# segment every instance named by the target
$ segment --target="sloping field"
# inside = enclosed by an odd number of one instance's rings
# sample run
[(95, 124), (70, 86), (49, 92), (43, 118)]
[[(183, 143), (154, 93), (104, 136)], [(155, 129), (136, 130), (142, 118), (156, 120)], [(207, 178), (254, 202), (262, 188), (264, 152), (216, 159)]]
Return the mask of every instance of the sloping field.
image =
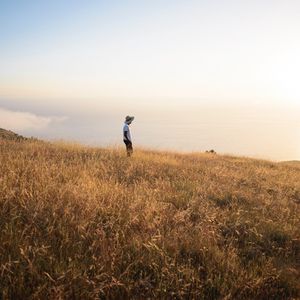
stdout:
[(0, 140), (4, 140), (19, 141), (24, 141), (28, 139), (24, 137), (13, 132), (13, 131), (2, 129), (4, 128), (0, 128)]
[(0, 298), (9, 299), (186, 299), (295, 299), (299, 297), (300, 267), (300, 169), (286, 165), (252, 159), (206, 154), (183, 154), (137, 150), (132, 158), (127, 158), (124, 149), (99, 149), (67, 144), (52, 144), (28, 141), (19, 142), (0, 140)]
[(294, 161), (284, 161), (279, 163), (286, 165), (293, 167), (296, 167), (300, 168), (300, 161), (296, 160), (292, 160)]

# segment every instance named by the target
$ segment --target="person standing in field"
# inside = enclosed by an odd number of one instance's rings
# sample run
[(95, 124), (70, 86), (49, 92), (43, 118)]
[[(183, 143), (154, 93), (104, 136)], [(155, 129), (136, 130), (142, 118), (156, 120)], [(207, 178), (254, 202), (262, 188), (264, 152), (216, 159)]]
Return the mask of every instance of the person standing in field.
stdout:
[(132, 116), (126, 116), (125, 121), (123, 128), (123, 140), (126, 146), (127, 156), (129, 157), (132, 155), (133, 151), (132, 142), (129, 125), (131, 124), (134, 119), (134, 117)]

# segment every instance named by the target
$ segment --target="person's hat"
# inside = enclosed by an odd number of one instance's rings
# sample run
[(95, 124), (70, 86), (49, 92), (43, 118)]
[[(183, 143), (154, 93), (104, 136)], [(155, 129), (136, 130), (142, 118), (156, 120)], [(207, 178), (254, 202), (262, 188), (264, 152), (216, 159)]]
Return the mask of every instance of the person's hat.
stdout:
[(132, 122), (134, 120), (134, 116), (126, 116), (125, 121), (126, 122)]

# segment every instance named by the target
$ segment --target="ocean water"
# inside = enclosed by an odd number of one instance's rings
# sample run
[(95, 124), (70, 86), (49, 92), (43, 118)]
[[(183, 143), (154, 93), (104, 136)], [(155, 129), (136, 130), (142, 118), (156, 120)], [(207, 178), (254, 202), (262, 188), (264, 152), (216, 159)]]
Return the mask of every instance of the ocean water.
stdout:
[(131, 130), (134, 146), (163, 150), (171, 150), (189, 152), (201, 152), (212, 149), (219, 153), (253, 157), (274, 160), (300, 160), (300, 108), (298, 104), (293, 107), (284, 104), (280, 105), (242, 104), (219, 105), (215, 104), (197, 105), (184, 105), (182, 100), (180, 105), (165, 101), (164, 105), (154, 104), (150, 101), (147, 105), (134, 102), (121, 105), (105, 105), (100, 102), (98, 106), (92, 105), (88, 106), (83, 103), (79, 110), (76, 106), (48, 102), (6, 101), (0, 99), (0, 107), (14, 111), (21, 111), (33, 113), (39, 116), (54, 116), (63, 117), (63, 121), (50, 123), (48, 126), (37, 129), (30, 128), (24, 129), (16, 129), (18, 133), (28, 136), (33, 136), (48, 140), (57, 140), (76, 141), (84, 144), (96, 146), (124, 146), (122, 140), (122, 131), (125, 115), (134, 115), (135, 119), (131, 126)]
[[(288, 114), (282, 111), (228, 110), (209, 110), (189, 111), (184, 112), (172, 111), (168, 112), (164, 111), (150, 112), (142, 111), (135, 114), (135, 119), (131, 126), (131, 130), (134, 146), (139, 146), (154, 149), (190, 152), (201, 152), (212, 149), (219, 153), (253, 157), (274, 160), (300, 160), (300, 123), (296, 113)], [(70, 118), (65, 122), (39, 133), (43, 137), (49, 139), (62, 139), (76, 141), (94, 146), (119, 145), (123, 146), (122, 138), (123, 114), (104, 114), (99, 117), (95, 116), (87, 118), (78, 116)]]

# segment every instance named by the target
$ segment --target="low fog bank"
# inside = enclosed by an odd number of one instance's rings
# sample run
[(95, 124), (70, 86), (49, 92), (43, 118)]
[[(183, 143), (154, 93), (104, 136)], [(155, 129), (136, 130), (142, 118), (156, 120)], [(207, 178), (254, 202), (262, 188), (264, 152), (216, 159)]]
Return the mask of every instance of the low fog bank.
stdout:
[(75, 141), (91, 145), (101, 146), (122, 144), (122, 128), (124, 117), (128, 114), (136, 116), (131, 128), (134, 144), (141, 146), (162, 149), (170, 149), (182, 151), (202, 151), (213, 149), (220, 153), (237, 154), (275, 160), (300, 160), (300, 123), (297, 109), (283, 108), (279, 106), (245, 105), (238, 104), (222, 105), (205, 103), (183, 106), (175, 102), (168, 107), (160, 107), (150, 102), (135, 105), (129, 101), (127, 105), (115, 105), (112, 100), (111, 105), (107, 102), (102, 105), (100, 100), (93, 108), (92, 102), (82, 100), (79, 105), (45, 101), (10, 101), (0, 100), (0, 127), (17, 131), (25, 136), (33, 136), (49, 140), (56, 140), (61, 139)]

